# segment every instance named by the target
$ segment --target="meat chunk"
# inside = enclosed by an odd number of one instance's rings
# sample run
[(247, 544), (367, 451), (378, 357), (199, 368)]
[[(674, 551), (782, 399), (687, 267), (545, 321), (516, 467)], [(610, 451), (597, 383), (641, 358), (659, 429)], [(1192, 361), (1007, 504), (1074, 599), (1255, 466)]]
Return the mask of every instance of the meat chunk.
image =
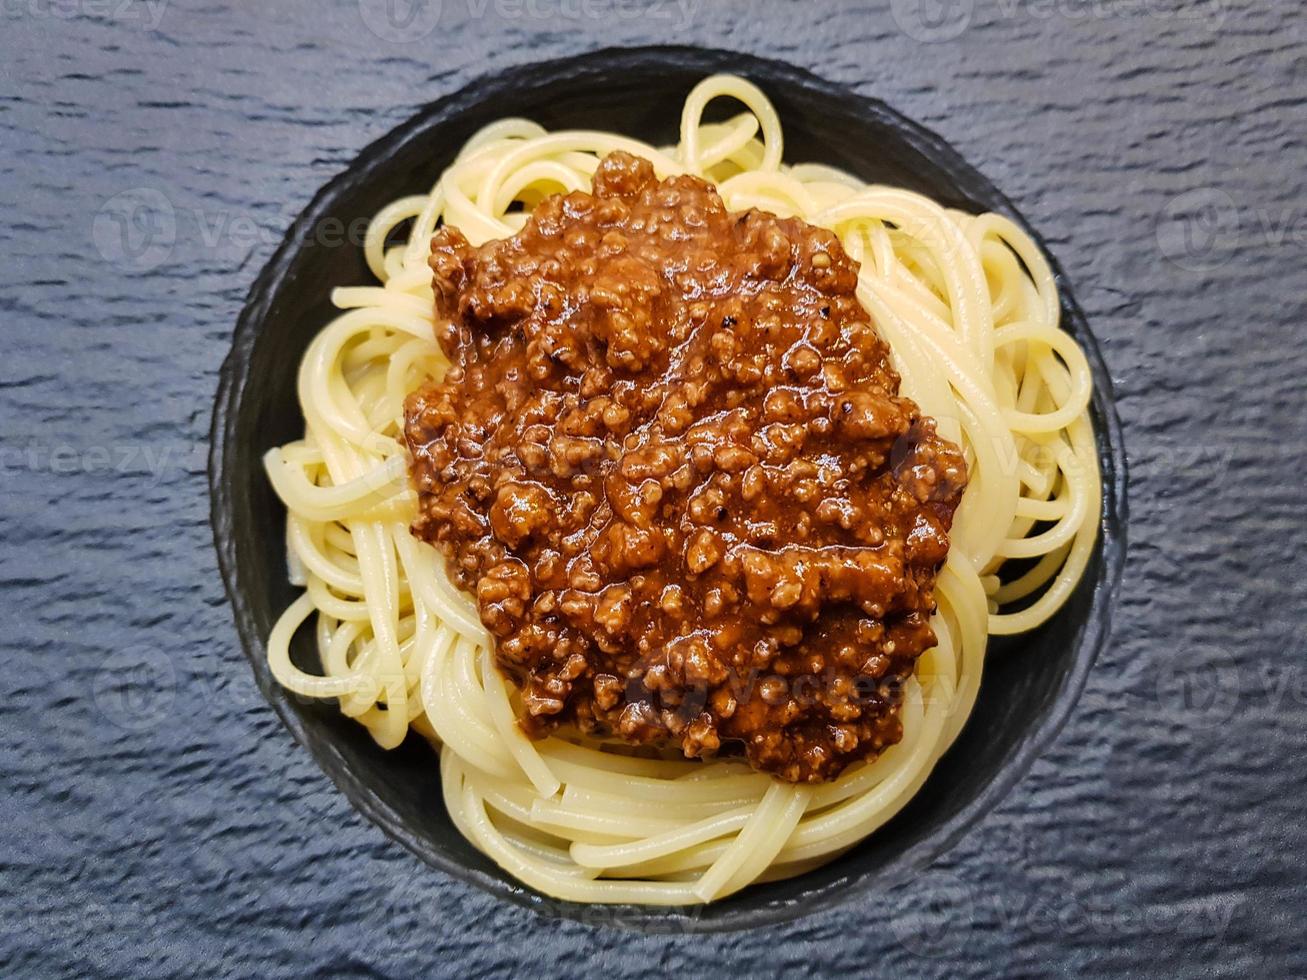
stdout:
[(829, 231), (760, 212), (729, 213), (710, 184), (687, 176), (658, 181), (648, 162), (617, 152), (600, 163), (591, 192), (556, 196), (539, 203), (520, 234), (474, 248), (453, 228), (437, 230), (431, 255), (441, 345), (453, 364), (443, 379), (409, 396), (405, 428), (421, 510), (412, 530), (444, 551), (453, 579), (477, 597), (483, 621), (496, 639), (498, 665), (523, 691), (523, 727), (534, 736), (565, 725), (638, 743), (675, 744), (690, 758), (743, 754), (754, 767), (792, 781), (822, 781), (900, 740), (899, 692), (920, 654), (933, 645), (934, 583), (967, 474), (962, 455), (900, 391), (887, 349), (855, 295), (858, 269)]

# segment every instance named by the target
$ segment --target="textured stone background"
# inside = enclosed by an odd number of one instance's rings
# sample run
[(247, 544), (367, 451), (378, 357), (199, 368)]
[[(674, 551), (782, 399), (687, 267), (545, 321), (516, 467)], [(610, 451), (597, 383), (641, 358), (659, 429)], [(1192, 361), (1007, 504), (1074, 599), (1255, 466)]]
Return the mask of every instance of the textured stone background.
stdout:
[[(1307, 55), (1298, 5), (1270, 0), (887, 0), (871, 4), (630, 0), (430, 0), (413, 11), (414, 43), (395, 43), (391, 25), (408, 0), (260, 3), (177, 0), (5, 0), (0, 7), (0, 464), (0, 646), (0, 971), (10, 975), (152, 974), (545, 975), (814, 971), (953, 976), (1119, 973), (1302, 975), (1307, 727), (1303, 471), (1307, 458), (1303, 267), (1307, 252)], [(942, 133), (1019, 204), (1064, 262), (1112, 367), (1131, 465), (1131, 551), (1114, 638), (1069, 726), (1009, 798), (936, 867), (911, 884), (778, 929), (716, 936), (634, 936), (608, 928), (541, 920), (431, 872), (351, 811), (258, 695), (236, 642), (211, 547), (204, 465), (215, 378), (246, 290), (294, 214), (363, 147), (431, 99), (499, 67), (604, 45), (697, 42), (782, 58), (881, 98)]]

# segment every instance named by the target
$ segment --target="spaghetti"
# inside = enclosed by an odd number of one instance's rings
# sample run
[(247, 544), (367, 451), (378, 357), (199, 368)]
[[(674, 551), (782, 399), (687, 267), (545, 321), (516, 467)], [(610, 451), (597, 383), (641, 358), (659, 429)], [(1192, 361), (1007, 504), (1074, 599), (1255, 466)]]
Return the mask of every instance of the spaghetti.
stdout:
[[(306, 423), (305, 437), (265, 455), (267, 473), (286, 507), (291, 580), (306, 590), (278, 620), (267, 647), (277, 681), (302, 696), (333, 698), (385, 748), (396, 748), (413, 728), (438, 747), (445, 804), (460, 833), (509, 873), (542, 893), (573, 901), (676, 905), (713, 901), (756, 882), (798, 875), (841, 854), (887, 821), (913, 796), (964, 725), (976, 698), (988, 636), (1025, 632), (1048, 620), (1072, 592), (1093, 553), (1100, 502), (1099, 472), (1088, 408), (1093, 384), (1085, 356), (1059, 325), (1060, 304), (1051, 271), (1038, 248), (1019, 227), (998, 214), (967, 215), (905, 190), (866, 184), (826, 166), (782, 164), (781, 120), (761, 92), (742, 78), (715, 75), (696, 86), (684, 105), (679, 145), (661, 150), (615, 134), (586, 131), (549, 133), (527, 120), (505, 119), (474, 135), (429, 194), (399, 199), (375, 216), (365, 240), (365, 258), (381, 285), (337, 288), (332, 300), (343, 312), (315, 337), (301, 363), (297, 388)], [(502, 677), (473, 599), (452, 586), (438, 552), (409, 534), (418, 499), (407, 481), (403, 399), (448, 366), (436, 341), (428, 244), (438, 224), (454, 225), (475, 245), (519, 232), (535, 204), (550, 193), (586, 190), (602, 156), (617, 149), (648, 159), (660, 178), (687, 172), (710, 180), (733, 212), (756, 208), (832, 230), (861, 269), (857, 295), (890, 347), (903, 390), (965, 454), (970, 481), (954, 519), (949, 556), (937, 579), (936, 646), (921, 656), (902, 693), (902, 740), (825, 784), (781, 783), (737, 761), (650, 757), (612, 741), (562, 731), (534, 742), (518, 726), (517, 690)], [(291, 638), (313, 615), (321, 672), (312, 675), (291, 662)], [(748, 110), (723, 124), (702, 121), (709, 101), (736, 98)]]

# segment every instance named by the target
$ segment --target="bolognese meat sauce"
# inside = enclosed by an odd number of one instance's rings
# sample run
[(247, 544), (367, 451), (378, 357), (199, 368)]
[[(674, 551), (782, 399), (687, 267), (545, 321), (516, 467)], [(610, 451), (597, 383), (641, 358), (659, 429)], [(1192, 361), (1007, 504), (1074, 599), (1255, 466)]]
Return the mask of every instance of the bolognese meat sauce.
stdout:
[(431, 242), (439, 342), (452, 363), (444, 378), (409, 396), (405, 430), (421, 507), (413, 531), (443, 551), (455, 582), (475, 595), (502, 669), (522, 691), (524, 728), (539, 736), (564, 723), (636, 743), (675, 744), (690, 758), (744, 752), (753, 767), (791, 781), (820, 781), (900, 740), (899, 691), (919, 655), (932, 646), (933, 589), (967, 473), (962, 455), (900, 391), (887, 349), (855, 295), (857, 268), (830, 231), (758, 211), (729, 213), (711, 184), (686, 175), (658, 182), (648, 161), (615, 152), (600, 162), (591, 192), (550, 197), (538, 205), (519, 234), (475, 248), (453, 227), (440, 228)]

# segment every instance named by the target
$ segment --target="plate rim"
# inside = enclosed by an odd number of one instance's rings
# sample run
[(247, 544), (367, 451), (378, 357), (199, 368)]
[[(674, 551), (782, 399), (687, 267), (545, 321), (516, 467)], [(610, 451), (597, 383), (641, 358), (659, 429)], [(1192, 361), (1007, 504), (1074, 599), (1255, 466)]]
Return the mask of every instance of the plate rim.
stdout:
[[(349, 163), (316, 191), (249, 289), (219, 374), (211, 424), (207, 474), (210, 494), (210, 520), (221, 575), (241, 647), (262, 692), (288, 730), (360, 813), (425, 863), (497, 897), (544, 914), (653, 933), (703, 933), (753, 928), (796, 919), (851, 901), (878, 883), (889, 890), (921, 871), (950, 849), (1012, 790), (1070, 719), (1095, 661), (1108, 642), (1123, 575), (1128, 539), (1127, 463), (1111, 378), (1097, 341), (1057, 259), (1008, 198), (940, 136), (881, 101), (782, 61), (724, 49), (684, 45), (610, 46), (569, 56), (521, 64), (472, 79), (457, 90), (418, 107), (408, 119), (362, 148)], [(967, 172), (1032, 237), (1048, 259), (1073, 331), (1094, 373), (1094, 435), (1104, 482), (1098, 546), (1102, 564), (1077, 647), (1045, 714), (1021, 732), (1006, 761), (981, 790), (929, 836), (901, 850), (880, 867), (837, 876), (793, 899), (777, 900), (757, 908), (728, 909), (704, 918), (701, 906), (596, 905), (557, 900), (434, 851), (342, 764), (325, 766), (289, 696), (279, 685), (267, 683), (266, 644), (241, 584), (234, 522), (236, 486), (227, 477), (235, 456), (236, 430), (246, 394), (251, 355), (277, 294), (302, 246), (300, 231), (323, 219), (337, 196), (430, 128), (453, 121), (480, 102), (541, 82), (568, 78), (575, 82), (620, 67), (645, 70), (670, 64), (711, 74), (728, 68), (746, 77), (763, 75), (767, 85), (787, 85), (855, 105), (859, 114), (891, 124), (913, 148), (946, 170)]]

